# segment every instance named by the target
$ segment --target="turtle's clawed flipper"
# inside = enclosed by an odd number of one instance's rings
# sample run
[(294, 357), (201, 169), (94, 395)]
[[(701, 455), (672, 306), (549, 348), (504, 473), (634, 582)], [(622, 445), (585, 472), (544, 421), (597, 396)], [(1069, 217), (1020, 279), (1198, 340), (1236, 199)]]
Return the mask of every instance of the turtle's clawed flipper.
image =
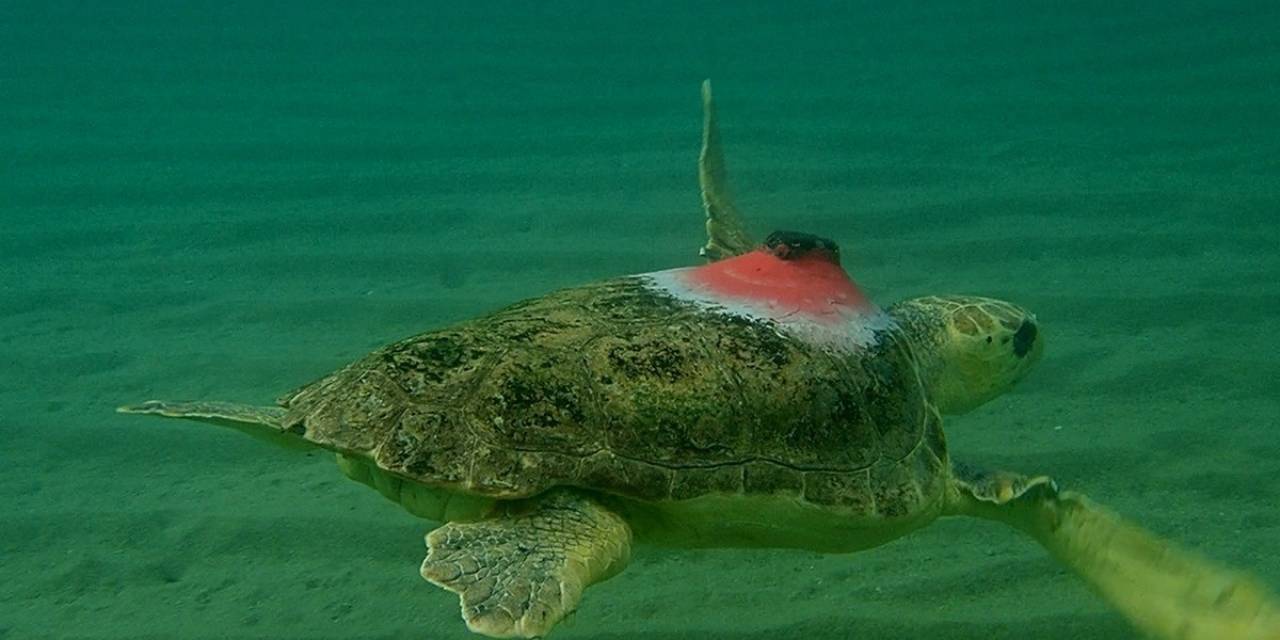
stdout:
[(213, 401), (173, 402), (153, 400), (142, 403), (118, 407), (116, 412), (193, 420), (231, 428), (279, 446), (294, 449), (313, 449), (315, 445), (309, 444), (298, 435), (285, 430), (283, 420), (287, 412), (285, 408), (270, 406), (259, 406)]
[(509, 507), (490, 518), (475, 522), (446, 524), (427, 535), (428, 554), (420, 572), (426, 580), (460, 595), (462, 615), (470, 631), (498, 638), (531, 638), (545, 636), (555, 624), (574, 611), (585, 588), (620, 572), (630, 556), (631, 530), (622, 518), (586, 497), (570, 491), (556, 491), (543, 497)]
[(1086, 580), (1091, 587), (1127, 617), (1131, 623), (1153, 637), (1168, 640), (1280, 640), (1280, 604), (1266, 588), (1247, 575), (1223, 568), (1147, 531), (1074, 492), (1059, 492), (1053, 482), (1043, 476), (1031, 479), (1009, 473), (983, 474), (960, 468), (955, 475), (960, 503), (949, 511), (1003, 521), (1029, 533), (1057, 559)]
[(710, 80), (704, 80), (702, 87), (702, 98), (704, 114), (704, 124), (702, 146), (699, 158), (699, 178), (706, 217), (707, 243), (700, 251), (701, 255), (713, 261), (749, 252), (755, 247), (746, 231), (733, 203), (728, 189), (725, 162), (720, 139)]

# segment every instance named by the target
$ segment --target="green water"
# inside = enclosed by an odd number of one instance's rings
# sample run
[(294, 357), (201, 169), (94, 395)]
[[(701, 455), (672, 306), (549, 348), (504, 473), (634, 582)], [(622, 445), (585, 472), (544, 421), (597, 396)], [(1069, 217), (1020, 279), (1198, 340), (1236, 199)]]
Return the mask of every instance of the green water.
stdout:
[[(265, 402), (386, 342), (564, 285), (694, 263), (702, 232), (694, 164), (700, 131), (698, 82), (714, 78), (733, 185), (756, 228), (798, 228), (840, 240), (848, 270), (880, 301), (944, 291), (1002, 296), (1036, 309), (1048, 340), (1044, 363), (1011, 394), (948, 424), (955, 457), (1058, 477), (1158, 531), (1280, 587), (1280, 256), (1280, 6), (1273, 3), (954, 3), (893, 7), (886, 4), (518, 3), (158, 3), (0, 3), (0, 544), (0, 638), (467, 638), (453, 597), (418, 578), (425, 524), (340, 475), (325, 455), (276, 451), (230, 431), (113, 415), (115, 404), (158, 396)], [(1027, 540), (994, 524), (949, 520), (876, 550), (849, 556), (780, 552), (639, 550), (626, 573), (591, 590), (562, 638), (1130, 638), (1126, 624)]]

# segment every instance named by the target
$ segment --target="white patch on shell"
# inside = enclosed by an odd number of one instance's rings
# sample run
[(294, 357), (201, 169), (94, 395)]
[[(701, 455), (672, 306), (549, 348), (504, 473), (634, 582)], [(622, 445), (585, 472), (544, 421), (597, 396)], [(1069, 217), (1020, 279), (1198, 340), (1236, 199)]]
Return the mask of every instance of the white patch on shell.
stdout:
[(876, 341), (878, 335), (896, 324), (891, 316), (870, 302), (866, 309), (832, 306), (840, 312), (835, 322), (815, 320), (811, 315), (767, 301), (724, 297), (689, 282), (687, 275), (694, 267), (685, 267), (636, 275), (650, 288), (679, 300), (691, 303), (708, 312), (735, 316), (766, 324), (779, 333), (820, 347), (844, 353), (859, 352)]

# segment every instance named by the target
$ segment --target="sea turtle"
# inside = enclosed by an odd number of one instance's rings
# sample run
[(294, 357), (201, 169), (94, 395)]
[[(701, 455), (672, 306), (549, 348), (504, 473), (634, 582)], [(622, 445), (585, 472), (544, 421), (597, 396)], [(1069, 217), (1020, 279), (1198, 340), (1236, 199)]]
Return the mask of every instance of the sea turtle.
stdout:
[(425, 519), (445, 523), (427, 535), (422, 577), (460, 595), (462, 615), (470, 630), (493, 637), (542, 637), (577, 606), (585, 588), (623, 570), (636, 542), (689, 547), (791, 547), (845, 553), (886, 543), (941, 516), (968, 515), (1005, 522), (1028, 533), (1086, 580), (1140, 628), (1158, 637), (1204, 640), (1280, 639), (1280, 613), (1264, 586), (1180, 550), (1041, 476), (989, 471), (951, 461), (939, 414), (963, 412), (1001, 393), (1023, 377), (1041, 353), (1043, 338), (1033, 315), (1019, 306), (987, 298), (952, 296), (911, 299), (883, 309), (868, 299), (842, 269), (836, 243), (805, 233), (775, 232), (759, 245), (751, 240), (729, 198), (710, 85), (703, 84), (704, 132), (699, 167), (708, 236), (704, 265), (612, 279), (521, 302), (490, 315), (398, 341), (281, 398), (276, 408), (212, 402), (144, 402), (120, 410), (229, 425), (273, 439), (334, 450), (342, 471)]

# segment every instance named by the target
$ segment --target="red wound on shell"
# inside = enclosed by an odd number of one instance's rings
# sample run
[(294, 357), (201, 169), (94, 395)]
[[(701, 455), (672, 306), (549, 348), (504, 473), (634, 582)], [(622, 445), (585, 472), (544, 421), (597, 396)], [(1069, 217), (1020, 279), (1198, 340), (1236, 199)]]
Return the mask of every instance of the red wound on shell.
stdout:
[(780, 320), (797, 313), (807, 316), (812, 320), (834, 322), (877, 309), (839, 265), (836, 252), (821, 250), (801, 252), (783, 243), (778, 246), (768, 246), (742, 255), (689, 270), (686, 277), (688, 285), (726, 304), (736, 302), (746, 304), (774, 319)]

